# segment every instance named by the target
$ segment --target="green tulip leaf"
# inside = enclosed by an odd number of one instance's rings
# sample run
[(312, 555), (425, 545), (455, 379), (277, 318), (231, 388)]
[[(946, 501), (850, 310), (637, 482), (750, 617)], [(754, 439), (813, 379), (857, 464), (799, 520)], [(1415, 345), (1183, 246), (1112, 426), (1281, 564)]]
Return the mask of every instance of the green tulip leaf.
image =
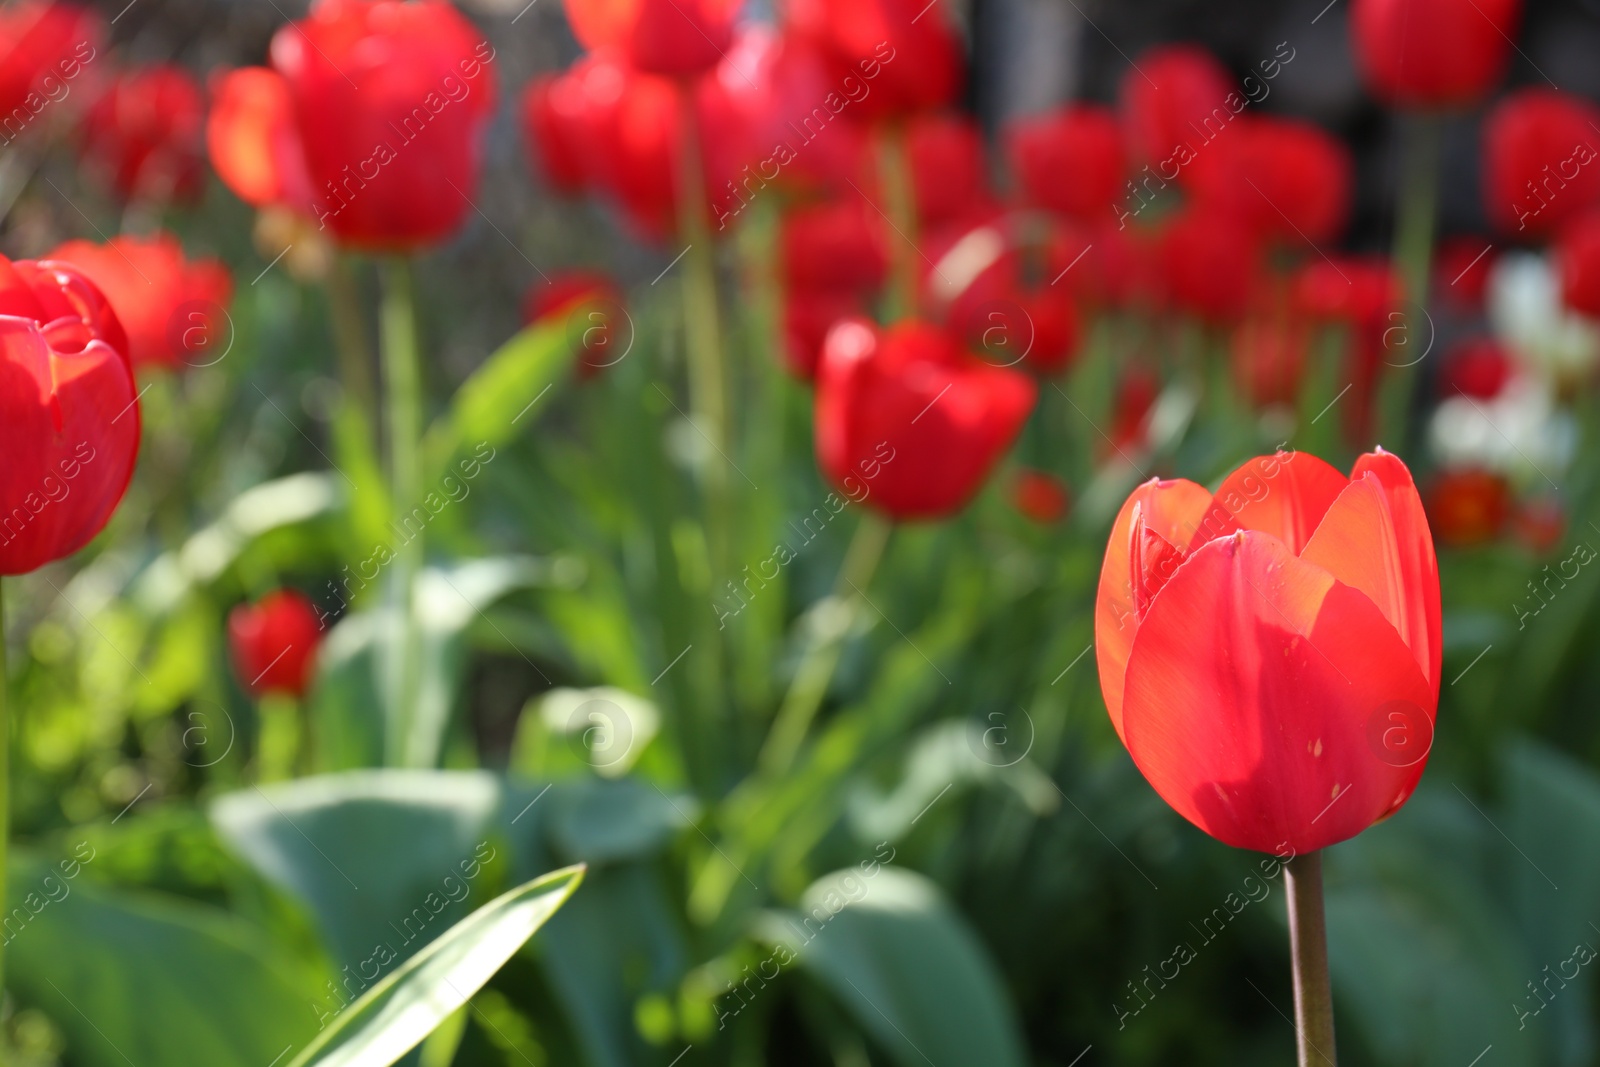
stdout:
[(468, 1002), (571, 896), (583, 879), (585, 869), (582, 865), (552, 872), (516, 888), (487, 903), (441, 935), (343, 1011), (290, 1063), (291, 1067), (387, 1067), (409, 1052)]

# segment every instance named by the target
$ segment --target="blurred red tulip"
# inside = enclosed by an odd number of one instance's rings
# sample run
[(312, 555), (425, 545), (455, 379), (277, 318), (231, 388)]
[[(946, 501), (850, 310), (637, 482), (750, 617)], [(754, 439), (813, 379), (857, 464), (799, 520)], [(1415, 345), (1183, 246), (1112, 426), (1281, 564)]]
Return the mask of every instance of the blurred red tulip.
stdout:
[(946, 331), (922, 322), (906, 321), (883, 331), (858, 318), (836, 324), (825, 341), (818, 369), (815, 423), (819, 464), (832, 482), (844, 490), (865, 484), (871, 489), (864, 502), (898, 520), (939, 519), (955, 514), (977, 493), (987, 475), (1018, 434), (1036, 400), (1036, 387), (1026, 375), (988, 365), (968, 354)]
[(310, 215), (347, 245), (378, 251), (408, 251), (446, 240), (472, 210), (487, 123), (494, 110), (493, 48), (447, 0), (321, 0), (308, 17), (280, 28), (272, 41), (272, 70), (236, 72), (218, 84), (219, 104), (209, 121), (208, 140), (216, 170), (242, 198), (258, 205), (275, 201)]
[(301, 699), (309, 689), (314, 675), (317, 651), (322, 639), (322, 628), (316, 608), (303, 594), (292, 590), (279, 590), (268, 595), (255, 604), (242, 604), (231, 610), (228, 621), (228, 637), (236, 676), (245, 690), (257, 699), (273, 692)]
[(1240, 221), (1219, 213), (1191, 211), (1170, 223), (1159, 239), (1158, 256), (1164, 291), (1169, 304), (1178, 309), (1214, 323), (1238, 319), (1246, 310), (1261, 280), (1260, 246), (1255, 236)]
[(1241, 116), (1216, 142), (1197, 155), (1190, 168), (1191, 184), (1201, 209), (1229, 213), (1245, 221), (1260, 235), (1314, 255), (1318, 244), (1339, 238), (1350, 213), (1354, 167), (1350, 152), (1344, 144), (1309, 121), (1272, 117)]
[(1016, 180), (1027, 203), (1095, 224), (1103, 220), (1120, 198), (1127, 170), (1127, 151), (1122, 130), (1114, 111), (1098, 105), (1076, 104), (1015, 122), (1006, 132), (1006, 146)]
[(1441, 620), (1438, 570), (1428, 524), (1410, 474), (1396, 456), (1381, 452), (1360, 457), (1349, 479), (1313, 455), (1292, 453), (1254, 459), (1226, 478), (1214, 495), (1188, 480), (1150, 481), (1133, 491), (1114, 524), (1099, 583), (1095, 644), (1102, 688), (1112, 723), (1154, 790), (1191, 823), (1229, 845), (1261, 851), (1307, 853), (1352, 837), (1405, 804), (1421, 775), (1431, 741), (1440, 677)]
[(134, 366), (175, 368), (184, 364), (205, 366), (220, 358), (232, 330), (225, 317), (232, 291), (231, 276), (220, 259), (187, 260), (176, 237), (164, 232), (148, 239), (120, 235), (103, 245), (81, 240), (70, 241), (54, 249), (45, 259), (71, 264), (96, 285), (110, 304), (128, 337), (128, 354)]
[(1293, 316), (1278, 314), (1249, 318), (1233, 334), (1231, 350), (1235, 378), (1246, 397), (1255, 405), (1293, 404), (1297, 398), (1306, 368), (1309, 331), (1305, 322)]
[(1233, 78), (1212, 53), (1197, 45), (1173, 44), (1158, 46), (1142, 53), (1122, 78), (1120, 94), (1121, 106), (1136, 157), (1153, 163), (1168, 160), (1180, 146), (1200, 148), (1228, 127), (1247, 101), (1235, 90)]
[(0, 259), (0, 453), (6, 460), (0, 467), (0, 575), (22, 574), (79, 551), (105, 526), (131, 480), (140, 441), (140, 412), (125, 336), (106, 300), (87, 278), (69, 265)]
[(1049, 285), (1067, 290), (1086, 306), (1122, 308), (1150, 299), (1159, 288), (1155, 249), (1145, 235), (1137, 229), (1119, 227), (1115, 221), (1107, 219), (1096, 225), (1085, 226), (1057, 225), (1047, 243), (1045, 273)]
[(533, 283), (527, 291), (522, 304), (523, 321), (530, 325), (561, 316), (585, 303), (595, 305), (590, 319), (577, 323), (571, 331), (573, 341), (581, 347), (575, 373), (579, 380), (590, 380), (625, 354), (613, 350), (622, 342), (610, 319), (621, 308), (621, 294), (609, 275), (596, 271), (578, 269), (554, 273)]
[(907, 149), (919, 222), (924, 228), (970, 218), (987, 208), (986, 160), (982, 135), (975, 122), (968, 118), (947, 114), (933, 114), (912, 119), (907, 128)]
[(1516, 91), (1497, 104), (1485, 120), (1483, 138), (1483, 195), (1488, 218), (1500, 231), (1527, 239), (1548, 236), (1564, 222), (1600, 202), (1600, 155), (1594, 147), (1600, 140), (1600, 107), (1580, 97), (1549, 88), (1535, 87)]
[(1107, 446), (1102, 452), (1101, 460), (1109, 460), (1113, 454), (1127, 460), (1126, 450), (1140, 448), (1144, 444), (1150, 415), (1160, 395), (1160, 384), (1154, 374), (1144, 367), (1132, 366), (1124, 371), (1118, 381), (1113, 401), (1112, 419)]
[(1018, 511), (1033, 522), (1043, 525), (1049, 525), (1059, 522), (1068, 512), (1070, 505), (1070, 496), (1064, 483), (1054, 475), (1043, 471), (1024, 468), (1017, 476), (1012, 489), (1013, 501)]
[(580, 128), (585, 121), (587, 100), (582, 90), (581, 79), (569, 71), (561, 75), (549, 75), (535, 79), (528, 84), (522, 96), (522, 118), (526, 143), (534, 153), (534, 170), (541, 170), (551, 187), (560, 194), (573, 195), (584, 192), (590, 177), (590, 167), (586, 159)]
[(1472, 547), (1497, 539), (1511, 515), (1512, 502), (1510, 489), (1502, 474), (1476, 469), (1462, 469), (1442, 473), (1434, 481), (1427, 495), (1427, 513), (1441, 543), (1458, 548)]
[(106, 171), (115, 190), (125, 200), (148, 199), (160, 202), (195, 199), (203, 188), (204, 174), (201, 144), (206, 102), (196, 79), (181, 68), (169, 65), (155, 65), (122, 73), (88, 111), (83, 126), (84, 152), (88, 162)]
[(103, 18), (96, 12), (76, 4), (46, 0), (23, 0), (0, 9), (0, 138), (8, 143), (16, 139), (52, 106), (66, 100), (88, 65), (97, 58), (106, 33)]
[(1408, 312), (1401, 281), (1388, 258), (1373, 256), (1339, 256), (1309, 260), (1291, 281), (1291, 307), (1317, 324), (1342, 326), (1348, 335), (1346, 372), (1352, 387), (1350, 395), (1338, 403), (1349, 439), (1359, 441), (1368, 438), (1378, 374), (1383, 365), (1406, 367), (1422, 359), (1431, 340), (1431, 325)]
[(742, 5), (740, 0), (565, 0), (565, 8), (574, 33), (586, 49), (612, 53), (634, 68), (644, 72), (668, 76), (684, 76), (704, 71), (716, 65), (732, 43), (734, 22)]
[(884, 243), (882, 219), (859, 195), (848, 199), (821, 203), (790, 210), (783, 219), (780, 241), (785, 282), (794, 287), (847, 289), (857, 291), (877, 289), (885, 282), (888, 264)]
[(1479, 400), (1491, 400), (1498, 396), (1512, 376), (1514, 367), (1510, 352), (1497, 340), (1490, 337), (1478, 337), (1458, 343), (1447, 354), (1440, 372), (1439, 391), (1442, 398), (1460, 395)]
[(1065, 291), (1048, 287), (1029, 289), (1014, 281), (1002, 281), (998, 286), (975, 286), (951, 307), (950, 324), (991, 365), (1029, 370), (1041, 376), (1052, 376), (1067, 371), (1078, 351), (1078, 319), (1070, 297)]
[(1481, 311), (1490, 270), (1495, 260), (1491, 241), (1483, 236), (1466, 235), (1445, 238), (1440, 241), (1434, 256), (1434, 289), (1444, 302), (1461, 312), (1474, 313)]
[(1556, 260), (1561, 283), (1563, 300), (1568, 307), (1588, 315), (1600, 317), (1600, 212), (1590, 212), (1566, 226), (1560, 236), (1556, 251)]
[(832, 326), (845, 319), (867, 314), (867, 301), (859, 290), (848, 288), (802, 288), (792, 289), (784, 295), (785, 337), (784, 362), (789, 372), (805, 382), (815, 378), (824, 343)]
[(1486, 95), (1505, 74), (1520, 12), (1521, 0), (1354, 0), (1351, 16), (1352, 37), (1360, 67), (1373, 94), (1390, 105), (1411, 108), (1443, 108), (1467, 105)]
[(1562, 542), (1567, 532), (1568, 518), (1566, 509), (1558, 497), (1553, 494), (1545, 494), (1524, 502), (1517, 508), (1512, 520), (1513, 531), (1518, 541), (1535, 554), (1544, 556), (1556, 549)]
[(785, 8), (790, 29), (825, 52), (835, 67), (833, 96), (847, 103), (863, 120), (884, 118), (941, 107), (954, 101), (966, 72), (961, 41), (937, 6), (924, 0), (792, 0)]

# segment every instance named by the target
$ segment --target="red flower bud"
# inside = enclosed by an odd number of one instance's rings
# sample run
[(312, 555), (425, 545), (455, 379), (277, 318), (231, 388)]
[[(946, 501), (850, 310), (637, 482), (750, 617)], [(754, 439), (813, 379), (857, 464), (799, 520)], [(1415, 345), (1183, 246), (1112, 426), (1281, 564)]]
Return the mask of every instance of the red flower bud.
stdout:
[(131, 479), (140, 439), (140, 415), (125, 335), (104, 297), (84, 275), (71, 265), (25, 261), (14, 263), (0, 256), (0, 454), (7, 458), (0, 466), (0, 575), (23, 574), (80, 550), (105, 526)]
[(220, 358), (232, 333), (225, 310), (231, 298), (232, 281), (227, 269), (218, 259), (187, 260), (176, 238), (165, 231), (147, 239), (119, 235), (103, 246), (77, 239), (59, 246), (46, 258), (74, 265), (100, 289), (127, 333), (129, 355), (135, 367), (154, 366), (207, 365)]
[(1485, 120), (1483, 136), (1483, 195), (1488, 218), (1500, 231), (1526, 239), (1550, 235), (1564, 222), (1600, 202), (1600, 132), (1600, 108), (1585, 99), (1553, 89), (1536, 87), (1519, 90), (1500, 102)]
[(575, 36), (587, 49), (610, 52), (640, 71), (667, 76), (691, 75), (715, 67), (732, 42), (735, 19), (741, 6), (739, 0), (566, 0), (565, 7)]
[(210, 120), (208, 139), (217, 171), (241, 197), (259, 205), (268, 194), (284, 196), (283, 204), (310, 215), (347, 245), (382, 251), (408, 251), (447, 239), (471, 211), (483, 154), (483, 136), (495, 102), (492, 47), (447, 0), (321, 0), (308, 17), (282, 27), (272, 39), (272, 70), (231, 76), (219, 85), (219, 106)]
[(988, 365), (965, 352), (947, 332), (923, 322), (907, 321), (881, 332), (865, 320), (853, 319), (834, 325), (824, 344), (817, 375), (816, 438), (820, 466), (832, 482), (846, 492), (869, 484), (868, 504), (899, 520), (936, 519), (952, 515), (966, 505), (1021, 429), (1036, 400), (1036, 387), (1025, 374)]
[(1434, 480), (1427, 497), (1427, 512), (1441, 542), (1452, 547), (1463, 548), (1482, 544), (1496, 539), (1504, 529), (1511, 514), (1512, 500), (1509, 486), (1500, 474), (1475, 468), (1444, 472)]
[(1314, 246), (1339, 238), (1348, 218), (1353, 186), (1353, 160), (1344, 144), (1315, 125), (1302, 120), (1268, 117), (1242, 116), (1197, 155), (1189, 170), (1197, 202), (1204, 209), (1229, 214), (1243, 221), (1263, 237), (1315, 256)]
[(1373, 94), (1390, 105), (1413, 108), (1455, 107), (1468, 104), (1486, 95), (1505, 74), (1520, 12), (1520, 0), (1355, 0), (1351, 13), (1352, 36), (1359, 64)]
[(1229, 125), (1242, 107), (1245, 98), (1236, 92), (1231, 75), (1211, 53), (1196, 45), (1174, 44), (1155, 47), (1142, 54), (1123, 76), (1120, 94), (1121, 105), (1136, 157), (1153, 163), (1168, 160), (1180, 145), (1203, 146)]
[(123, 73), (96, 101), (85, 117), (83, 129), (85, 157), (108, 174), (113, 187), (124, 200), (151, 199), (161, 202), (196, 199), (203, 188), (204, 177), (201, 134), (205, 116), (205, 99), (195, 79), (181, 68), (169, 65), (154, 65)]
[(1059, 478), (1047, 472), (1025, 469), (1019, 473), (1013, 485), (1013, 501), (1019, 512), (1032, 521), (1042, 525), (1049, 525), (1059, 522), (1069, 512), (1070, 498), (1066, 487)]
[(1478, 400), (1492, 400), (1498, 395), (1512, 376), (1514, 367), (1510, 354), (1499, 341), (1488, 337), (1479, 337), (1460, 342), (1449, 351), (1440, 372), (1439, 391), (1442, 398), (1462, 395)]
[(1261, 278), (1260, 245), (1255, 236), (1241, 223), (1225, 215), (1190, 211), (1171, 223), (1160, 238), (1159, 261), (1166, 298), (1173, 307), (1211, 322), (1235, 320), (1245, 312)]
[(1232, 846), (1267, 852), (1310, 852), (1353, 836), (1406, 803), (1421, 776), (1431, 742), (1440, 678), (1441, 618), (1437, 564), (1427, 521), (1407, 467), (1390, 453), (1362, 455), (1349, 479), (1313, 455), (1283, 453), (1250, 461), (1225, 479), (1214, 495), (1189, 480), (1151, 481), (1133, 491), (1113, 526), (1099, 583), (1095, 645), (1102, 689), (1112, 723), (1141, 771), (1164, 800), (1198, 828)]
[(1099, 223), (1122, 197), (1123, 184), (1127, 169), (1127, 153), (1122, 128), (1110, 108), (1079, 103), (1014, 123), (1006, 132), (1006, 143), (1015, 177), (1027, 203), (1089, 222)]
[(323, 634), (317, 610), (308, 598), (294, 590), (277, 590), (254, 604), (242, 604), (231, 610), (228, 621), (228, 638), (236, 676), (245, 690), (256, 699), (273, 692), (302, 698), (310, 687), (314, 675), (316, 656)]

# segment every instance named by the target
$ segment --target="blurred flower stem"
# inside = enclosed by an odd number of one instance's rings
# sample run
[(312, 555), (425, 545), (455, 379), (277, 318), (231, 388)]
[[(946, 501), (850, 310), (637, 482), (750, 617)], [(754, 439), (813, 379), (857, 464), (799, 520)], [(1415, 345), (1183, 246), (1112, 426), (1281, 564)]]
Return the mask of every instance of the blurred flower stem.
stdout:
[[(392, 514), (398, 530), (404, 527), (404, 519), (420, 500), (421, 379), (411, 262), (402, 256), (384, 260), (381, 266), (383, 289), (380, 319), (386, 415), (386, 440)], [(420, 645), (413, 604), (415, 579), (424, 554), (421, 529), (397, 543), (389, 592), (390, 625), (397, 628), (388, 666), (391, 717), (386, 735), (387, 763), (402, 766), (408, 749), (419, 674)]]
[(370, 434), (376, 399), (367, 329), (362, 320), (360, 290), (353, 263), (346, 254), (336, 253), (325, 281), (341, 385), (344, 391), (346, 404)]
[(260, 723), (258, 746), (257, 780), (263, 783), (288, 780), (305, 771), (303, 758), (304, 732), (299, 701), (286, 694), (270, 693), (264, 695), (257, 706)]
[(1285, 868), (1292, 961), (1298, 1060), (1299, 1067), (1336, 1067), (1336, 1057), (1331, 985), (1328, 968), (1321, 856), (1318, 851), (1291, 858)]
[(774, 779), (789, 772), (802, 746), (811, 723), (821, 705), (838, 664), (846, 637), (854, 624), (858, 602), (863, 599), (892, 533), (892, 522), (870, 511), (864, 513), (845, 555), (831, 596), (821, 606), (811, 621), (812, 637), (759, 756), (760, 772)]
[(1407, 419), (1416, 383), (1422, 372), (1417, 367), (1422, 357), (1411, 354), (1432, 335), (1431, 323), (1426, 330), (1421, 322), (1413, 322), (1415, 309), (1426, 319), (1434, 235), (1442, 122), (1437, 114), (1413, 113), (1399, 116), (1401, 167), (1393, 252), (1394, 265), (1406, 289), (1398, 325), (1404, 329), (1404, 343), (1396, 354), (1402, 366), (1391, 366), (1379, 398), (1379, 440), (1392, 449), (1402, 450), (1410, 446), (1406, 436)]
[(692, 419), (698, 431), (706, 437), (717, 455), (707, 457), (701, 471), (706, 510), (707, 537), (711, 566), (711, 588), (716, 589), (731, 572), (731, 513), (728, 468), (729, 433), (726, 373), (722, 348), (713, 241), (709, 228), (700, 133), (696, 119), (693, 92), (687, 83), (680, 87), (683, 139), (679, 154), (679, 233), (686, 242), (683, 287), (687, 357), (690, 381)]
[(895, 233), (889, 242), (891, 249), (891, 273), (887, 321), (892, 323), (904, 318), (916, 317), (918, 309), (918, 252), (915, 241), (917, 228), (915, 197), (904, 129), (898, 123), (885, 128), (879, 140), (878, 151), (879, 173), (888, 203), (887, 218)]

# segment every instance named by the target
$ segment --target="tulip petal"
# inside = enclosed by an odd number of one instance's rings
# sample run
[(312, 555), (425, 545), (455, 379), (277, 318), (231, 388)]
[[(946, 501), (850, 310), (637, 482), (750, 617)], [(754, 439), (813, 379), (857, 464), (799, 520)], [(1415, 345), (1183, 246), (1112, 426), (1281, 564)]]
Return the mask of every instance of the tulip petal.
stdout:
[(1280, 452), (1275, 455), (1253, 459), (1232, 472), (1215, 491), (1213, 504), (1188, 543), (1191, 551), (1212, 540), (1243, 530), (1261, 531), (1277, 537), (1295, 554), (1299, 554), (1348, 480), (1342, 473), (1314, 455), (1302, 452)]
[(1406, 602), (1403, 617), (1409, 621), (1406, 627), (1396, 627), (1413, 651), (1436, 696), (1441, 685), (1442, 617), (1438, 564), (1434, 543), (1424, 508), (1408, 468), (1397, 456), (1381, 450), (1360, 457), (1353, 467), (1352, 478), (1370, 474), (1376, 477), (1386, 492), (1396, 541), (1399, 569)]
[(1374, 740), (1397, 709), (1407, 721), (1432, 720), (1434, 696), (1408, 649), (1369, 598), (1299, 558), (1274, 537), (1248, 530), (1198, 548), (1166, 586), (1141, 623), (1127, 667), (1122, 726), (1131, 756), (1158, 793), (1195, 826), (1233, 846), (1273, 852), (1286, 845), (1299, 854), (1354, 836), (1405, 799), (1421, 774), (1424, 758), (1400, 767)]
[(1122, 709), (1125, 670), (1139, 623), (1132, 566), (1132, 538), (1136, 516), (1142, 518), (1146, 528), (1174, 546), (1186, 544), (1190, 532), (1211, 502), (1211, 494), (1196, 483), (1182, 479), (1166, 481), (1152, 479), (1137, 488), (1125, 502), (1113, 526), (1101, 572), (1096, 607), (1095, 644), (1097, 663), (1107, 710), (1119, 737), (1123, 736)]

